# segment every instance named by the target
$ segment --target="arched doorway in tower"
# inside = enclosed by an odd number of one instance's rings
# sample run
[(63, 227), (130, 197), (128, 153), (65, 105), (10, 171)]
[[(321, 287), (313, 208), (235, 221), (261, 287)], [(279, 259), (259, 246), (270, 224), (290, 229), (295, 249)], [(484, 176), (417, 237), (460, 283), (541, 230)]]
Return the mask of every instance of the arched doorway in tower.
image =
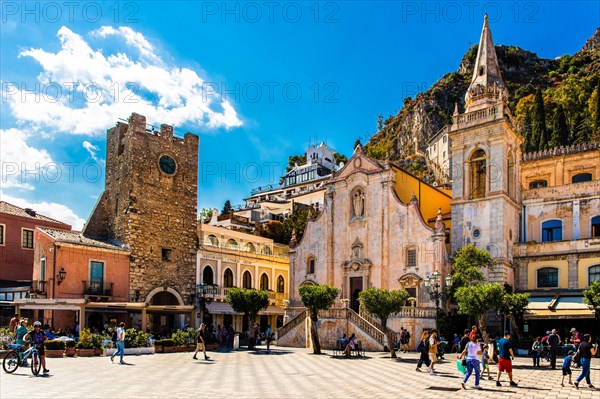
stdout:
[[(180, 316), (175, 314), (167, 313), (153, 313), (149, 315), (149, 325), (152, 332), (161, 336), (170, 337), (171, 333), (179, 328), (180, 320)], [(180, 304), (176, 296), (172, 293), (168, 291), (160, 291), (153, 295), (150, 301), (150, 305), (165, 306), (176, 306)]]

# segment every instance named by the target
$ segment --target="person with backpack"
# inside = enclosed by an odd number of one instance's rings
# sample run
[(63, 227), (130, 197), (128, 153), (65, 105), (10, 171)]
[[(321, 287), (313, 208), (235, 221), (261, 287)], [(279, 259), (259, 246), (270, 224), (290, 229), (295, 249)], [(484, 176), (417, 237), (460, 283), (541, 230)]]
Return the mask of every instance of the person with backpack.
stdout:
[(416, 349), (419, 354), (420, 352), (420, 357), (416, 367), (416, 371), (421, 372), (421, 367), (424, 362), (427, 367), (427, 371), (431, 373), (430, 365), (429, 352), (429, 334), (426, 329), (422, 334), (421, 339)]
[(550, 365), (553, 370), (556, 369), (556, 360), (558, 351), (558, 347), (561, 343), (561, 339), (559, 335), (557, 334), (557, 330), (553, 329), (551, 334), (548, 336), (548, 340), (550, 360)]

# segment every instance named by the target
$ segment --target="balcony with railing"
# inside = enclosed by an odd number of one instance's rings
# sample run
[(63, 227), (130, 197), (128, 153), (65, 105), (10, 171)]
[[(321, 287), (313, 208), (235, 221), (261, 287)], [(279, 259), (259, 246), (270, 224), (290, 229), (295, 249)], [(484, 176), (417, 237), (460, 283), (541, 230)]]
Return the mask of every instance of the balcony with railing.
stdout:
[(109, 298), (113, 296), (113, 284), (115, 283), (96, 280), (82, 280), (83, 290), (83, 294), (86, 298), (91, 297), (102, 297)]

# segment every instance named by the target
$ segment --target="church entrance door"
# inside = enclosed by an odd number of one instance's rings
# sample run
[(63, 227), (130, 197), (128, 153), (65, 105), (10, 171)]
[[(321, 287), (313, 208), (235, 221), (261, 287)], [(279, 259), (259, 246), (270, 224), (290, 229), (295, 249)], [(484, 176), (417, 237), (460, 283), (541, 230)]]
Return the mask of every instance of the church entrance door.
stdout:
[(358, 313), (360, 305), (359, 300), (359, 294), (363, 289), (363, 277), (350, 277), (350, 282), (351, 304), (351, 309)]

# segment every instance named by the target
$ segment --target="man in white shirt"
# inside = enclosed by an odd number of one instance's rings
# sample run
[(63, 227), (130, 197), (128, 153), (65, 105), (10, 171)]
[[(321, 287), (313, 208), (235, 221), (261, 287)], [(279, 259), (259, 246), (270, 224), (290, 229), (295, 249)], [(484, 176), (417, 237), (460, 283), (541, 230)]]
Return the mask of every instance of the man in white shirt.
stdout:
[(118, 327), (116, 333), (117, 338), (116, 340), (116, 344), (117, 350), (111, 357), (111, 362), (115, 361), (114, 360), (114, 358), (118, 353), (120, 356), (120, 364), (125, 364), (124, 360), (123, 362), (124, 349), (125, 327), (125, 323), (121, 322)]

